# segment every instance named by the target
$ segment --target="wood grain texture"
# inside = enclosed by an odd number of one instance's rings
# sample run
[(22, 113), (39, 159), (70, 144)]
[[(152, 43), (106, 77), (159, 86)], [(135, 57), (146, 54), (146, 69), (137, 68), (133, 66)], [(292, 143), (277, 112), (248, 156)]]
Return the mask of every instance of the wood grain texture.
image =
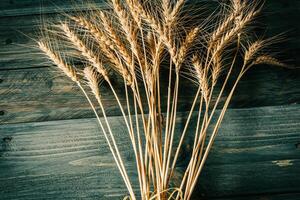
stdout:
[[(32, 68), (34, 69), (18, 70), (0, 71), (0, 110), (2, 114), (0, 116), (0, 123), (11, 123), (26, 122), (43, 121), (89, 117), (93, 117), (93, 114), (86, 100), (74, 83), (54, 68)], [(242, 80), (239, 86), (231, 104), (231, 108), (276, 105), (291, 104), (300, 102), (300, 88), (298, 87), (300, 83), (300, 74), (290, 70), (266, 67), (260, 67), (249, 72), (246, 78)], [(189, 81), (181, 87), (183, 90), (179, 95), (179, 110), (184, 111), (188, 110), (195, 94), (195, 88)], [(104, 103), (107, 109), (108, 115), (119, 115), (120, 113), (112, 94), (104, 83), (101, 88)], [(123, 103), (125, 103), (123, 83), (115, 83)], [(166, 95), (162, 95), (164, 103), (166, 101)], [(280, 76), (277, 74), (285, 74)], [(193, 88), (188, 90), (185, 88)], [(162, 91), (167, 90), (162, 88)]]
[[(63, 11), (66, 12), (81, 10), (83, 10), (87, 8), (87, 6), (86, 1), (82, 0), (63, 0), (65, 1), (45, 0), (40, 1), (32, 0), (2, 0), (0, 3), (0, 17), (15, 16), (19, 16), (34, 15), (42, 13), (44, 14), (47, 13), (54, 13)], [(95, 0), (94, 3), (95, 5), (103, 7), (107, 7), (106, 1), (104, 0)], [(92, 2), (94, 1), (90, 1), (88, 2)]]
[[(0, 2), (0, 6), (2, 13), (13, 9), (13, 13), (24, 16), (3, 17), (0, 17), (0, 112), (0, 123), (11, 123), (41, 121), (90, 117), (92, 114), (86, 102), (82, 97), (77, 88), (72, 87), (72, 83), (58, 73), (54, 67), (50, 67), (38, 50), (34, 48), (34, 40), (29, 37), (36, 38), (37, 36), (36, 31), (40, 23), (40, 17), (36, 11), (34, 10), (41, 6), (30, 0), (23, 1), (19, 0), (11, 1), (5, 0)], [(259, 66), (251, 71), (242, 82), (234, 99), (231, 105), (232, 108), (284, 105), (288, 104), (299, 103), (300, 99), (300, 93), (299, 82), (300, 70), (290, 70)], [(295, 20), (299, 14), (299, 1), (293, 0), (288, 2), (284, 1), (266, 1), (266, 15), (262, 17), (262, 22), (271, 26), (268, 32), (273, 34), (289, 30), (288, 36), (290, 40), (283, 42), (280, 51), (286, 51), (287, 57), (283, 58), (295, 59), (292, 63), (299, 67), (300, 39), (297, 35), (300, 35), (300, 31)], [(109, 111), (109, 115), (119, 115), (119, 112), (112, 100), (111, 94), (105, 92), (105, 104)], [(181, 112), (189, 108), (190, 100), (193, 95), (194, 90), (185, 90), (185, 94), (186, 99), (181, 100), (180, 105)], [(54, 2), (46, 0), (43, 3), (43, 9), (48, 10), (46, 13), (58, 12), (52, 7)], [(61, 9), (66, 9), (70, 8), (70, 1), (59, 1)], [(43, 15), (44, 19), (50, 21), (54, 19), (56, 15)], [(27, 13), (23, 10), (28, 10), (32, 9), (32, 13)]]
[[(5, 199), (120, 199), (126, 192), (108, 149), (104, 143), (104, 139), (94, 119), (78, 119), (47, 122), (4, 125), (0, 126), (0, 196)], [(281, 199), (272, 197), (272, 193), (299, 193), (300, 153), (299, 149), (300, 137), (300, 105), (244, 109), (229, 109), (206, 167), (200, 179), (195, 198), (206, 197), (255, 195), (270, 196), (264, 199)], [(127, 134), (122, 128), (123, 122), (121, 117), (110, 117), (109, 120), (112, 126), (131, 177), (135, 177), (134, 160), (129, 145)], [(186, 142), (177, 170), (176, 177), (179, 177), (184, 167), (190, 151), (190, 145)], [(179, 122), (185, 119), (178, 117)], [(180, 124), (176, 130), (182, 129)]]
[[(279, 194), (267, 195), (269, 194), (256, 195), (250, 196), (252, 195), (241, 197), (236, 197), (218, 198), (213, 198), (213, 200), (300, 200), (300, 193), (293, 193), (289, 194)], [(209, 199), (205, 199), (203, 200), (207, 200)]]
[[(0, 69), (15, 69), (37, 67), (44, 66), (40, 55), (35, 55), (38, 51), (32, 47), (35, 47), (34, 40), (29, 38), (30, 37), (37, 38), (37, 31), (43, 17), (45, 21), (51, 21), (55, 14), (51, 15), (47, 14), (39, 15), (40, 12), (34, 12), (30, 14), (39, 14), (37, 15), (14, 16), (10, 17), (1, 17), (1, 12), (4, 13), (13, 8), (15, 14), (22, 13), (24, 9), (33, 10), (40, 6), (36, 1), (30, 0), (13, 0), (14, 4), (9, 7), (9, 0), (0, 1), (0, 64)], [(300, 30), (297, 19), (299, 18), (300, 8), (300, 2), (297, 0), (291, 0), (287, 1), (283, 0), (271, 1), (273, 0), (267, 0), (265, 6), (264, 15), (257, 19), (261, 22), (256, 26), (262, 27), (266, 26), (267, 30), (263, 32), (264, 35), (269, 36), (273, 36), (280, 33), (285, 32), (285, 36), (286, 40), (280, 44), (278, 49), (281, 53), (284, 52), (283, 60), (287, 60), (292, 64), (296, 66), (300, 66), (300, 60), (299, 56), (300, 50)], [(66, 10), (70, 9), (72, 0), (62, 1), (44, 0), (43, 10), (50, 10), (44, 13), (54, 13), (58, 10)], [(57, 2), (60, 9), (53, 9), (51, 5)], [(77, 6), (82, 9), (85, 7), (80, 4)], [(101, 3), (103, 1), (96, 1)]]

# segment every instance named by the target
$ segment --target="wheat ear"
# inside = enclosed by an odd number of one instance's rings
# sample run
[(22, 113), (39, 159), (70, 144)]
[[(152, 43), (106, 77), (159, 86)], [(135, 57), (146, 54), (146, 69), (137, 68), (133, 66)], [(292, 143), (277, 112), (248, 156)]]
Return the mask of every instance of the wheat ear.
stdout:
[(262, 40), (258, 40), (254, 42), (248, 47), (248, 48), (245, 53), (244, 58), (245, 63), (247, 63), (254, 58), (255, 54), (259, 51), (260, 51), (260, 49), (264, 47), (264, 43), (266, 43)]
[(118, 51), (121, 55), (127, 64), (127, 66), (131, 66), (133, 64), (133, 60), (132, 57), (128, 51), (128, 50), (114, 29), (114, 28), (109, 20), (105, 14), (101, 11), (100, 12), (100, 18), (102, 22), (103, 26), (103, 27), (107, 32), (107, 33), (117, 48)]
[(193, 28), (187, 35), (184, 41), (180, 47), (176, 56), (176, 70), (179, 71), (180, 69), (181, 65), (186, 57), (187, 53), (189, 49), (193, 44), (199, 32), (199, 28), (197, 27), (195, 28)]
[(258, 57), (254, 60), (253, 65), (264, 64), (278, 66), (284, 67), (288, 67), (289, 66), (281, 62), (277, 59), (267, 55), (263, 55)]
[(114, 11), (116, 14), (126, 37), (131, 46), (131, 49), (135, 56), (142, 61), (144, 60), (142, 55), (141, 57), (140, 53), (141, 51), (140, 52), (139, 46), (137, 42), (137, 31), (134, 26), (134, 24), (130, 18), (126, 11), (121, 4), (120, 0), (112, 0), (112, 4)]
[(99, 60), (98, 56), (95, 55), (92, 50), (88, 49), (88, 48), (84, 43), (69, 27), (66, 23), (65, 23), (61, 25), (62, 30), (63, 30), (67, 37), (72, 43), (81, 53), (85, 58), (85, 59), (91, 63), (104, 78), (104, 79), (108, 79), (107, 73), (106, 69), (102, 66)]
[(241, 32), (241, 30), (243, 30), (247, 24), (248, 24), (253, 20), (255, 16), (257, 16), (260, 11), (259, 9), (257, 10), (254, 9), (249, 11), (248, 12), (242, 19), (241, 18), (238, 24), (235, 24), (235, 26), (224, 34), (218, 41), (214, 47), (213, 49), (213, 53), (212, 57), (216, 54), (217, 54), (233, 41)]
[(170, 19), (173, 21), (180, 12), (186, 1), (187, 0), (178, 0), (173, 8), (173, 9), (170, 15)]
[(51, 61), (60, 69), (69, 77), (75, 82), (79, 82), (77, 81), (79, 80), (75, 69), (71, 66), (65, 62), (64, 61), (59, 54), (58, 54), (51, 50), (49, 46), (45, 43), (41, 41), (39, 41), (38, 44), (39, 48), (44, 52), (46, 56), (48, 56)]
[(177, 50), (172, 39), (173, 38), (168, 37), (168, 35), (169, 31), (166, 31), (157, 19), (150, 14), (146, 11), (138, 0), (132, 0), (133, 4), (130, 8), (132, 12), (133, 9), (137, 10), (141, 18), (148, 23), (155, 32), (158, 33), (159, 39), (162, 40), (169, 51), (170, 54), (172, 58), (175, 58), (176, 54), (176, 50)]
[(240, 0), (232, 0), (232, 9), (230, 13), (228, 15), (223, 21), (219, 23), (219, 26), (215, 29), (211, 35), (209, 45), (210, 45), (209, 48), (213, 48), (211, 47), (216, 44), (217, 41), (221, 39), (224, 34), (232, 27), (229, 26), (234, 25), (231, 23), (235, 22), (235, 25), (238, 26), (242, 16), (243, 16), (243, 9), (244, 7)]

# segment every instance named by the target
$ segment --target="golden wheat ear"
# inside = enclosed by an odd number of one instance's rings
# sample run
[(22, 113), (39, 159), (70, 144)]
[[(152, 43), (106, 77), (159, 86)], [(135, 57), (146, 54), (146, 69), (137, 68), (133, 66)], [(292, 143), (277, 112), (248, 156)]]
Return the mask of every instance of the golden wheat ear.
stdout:
[(69, 77), (75, 82), (78, 82), (79, 79), (78, 78), (76, 70), (71, 66), (65, 62), (64, 61), (59, 54), (53, 51), (46, 43), (42, 41), (38, 41), (38, 45), (39, 47), (50, 60), (60, 69)]
[(197, 27), (195, 28), (194, 28), (188, 33), (179, 50), (176, 56), (176, 60), (177, 70), (180, 70), (180, 67), (182, 63), (183, 63), (186, 58), (187, 53), (189, 50), (189, 49), (193, 44), (196, 39), (199, 32), (199, 28)]
[(255, 65), (264, 64), (277, 66), (284, 67), (291, 68), (291, 67), (284, 63), (283, 63), (277, 59), (271, 56), (265, 55), (263, 55), (258, 57), (253, 61), (252, 65)]
[(201, 61), (198, 56), (193, 56), (192, 61), (193, 69), (194, 67), (193, 72), (195, 74), (193, 74), (196, 78), (200, 88), (205, 100), (205, 102), (208, 98), (210, 88), (209, 87), (209, 80), (207, 76), (207, 73), (205, 73), (205, 69)]
[(100, 96), (99, 83), (100, 85), (101, 80), (100, 75), (96, 70), (91, 67), (85, 67), (83, 71), (85, 77), (88, 82), (88, 84), (96, 98), (99, 98)]

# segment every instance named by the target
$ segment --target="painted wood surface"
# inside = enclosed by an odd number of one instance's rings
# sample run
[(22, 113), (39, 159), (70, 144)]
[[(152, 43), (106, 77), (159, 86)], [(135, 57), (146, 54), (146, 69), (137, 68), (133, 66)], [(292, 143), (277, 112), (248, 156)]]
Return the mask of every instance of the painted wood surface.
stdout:
[[(0, 196), (5, 199), (118, 199), (126, 193), (119, 175), (95, 119), (78, 119), (47, 122), (4, 125), (0, 127), (1, 138), (0, 155)], [(230, 109), (227, 114), (206, 167), (199, 181), (196, 197), (251, 195), (286, 193), (299, 193), (300, 169), (300, 105), (288, 106), (269, 107), (245, 109)], [(123, 122), (122, 117), (110, 117), (109, 120), (112, 126), (131, 177), (135, 177), (134, 159), (130, 150), (127, 134), (122, 128)], [(180, 175), (190, 151), (189, 142), (185, 144), (177, 170), (176, 177)], [(179, 116), (178, 121), (185, 120)], [(177, 131), (183, 128), (178, 126)]]

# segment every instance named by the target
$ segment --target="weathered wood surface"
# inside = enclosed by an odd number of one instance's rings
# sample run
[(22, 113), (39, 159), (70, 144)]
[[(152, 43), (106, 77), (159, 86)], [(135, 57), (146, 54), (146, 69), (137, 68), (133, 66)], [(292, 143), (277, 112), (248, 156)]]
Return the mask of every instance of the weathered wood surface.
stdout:
[[(76, 10), (81, 9), (85, 9), (87, 4), (85, 0), (66, 0), (62, 1), (46, 0), (41, 1), (31, 0), (2, 0), (0, 3), (0, 17), (13, 16), (35, 15), (42, 13), (54, 13), (59, 12), (63, 10), (64, 12)], [(295, 0), (291, 0), (287, 1), (283, 0), (272, 1), (270, 0), (266, 0), (266, 4), (269, 9), (274, 13), (286, 12), (288, 10), (299, 9), (300, 5), (299, 1)], [(107, 5), (105, 0), (94, 0), (90, 1), (102, 7), (106, 7)], [(204, 2), (206, 0), (201, 0)], [(188, 1), (191, 2), (191, 0)]]
[[(28, 38), (27, 36), (36, 38), (37, 36), (36, 32), (41, 22), (41, 15), (36, 15), (5, 17), (1, 17), (1, 12), (3, 13), (8, 12), (9, 8), (14, 8), (15, 16), (18, 12), (22, 15), (24, 9), (35, 10), (35, 8), (40, 6), (39, 3), (35, 3), (31, 0), (21, 1), (22, 0), (12, 1), (16, 4), (8, 7), (9, 1), (5, 0), (0, 2), (0, 36), (1, 40), (0, 47), (0, 69), (14, 69), (36, 67), (41, 67), (43, 61), (39, 55), (35, 55), (38, 51), (32, 47), (35, 45), (33, 39)], [(294, 60), (290, 63), (300, 67), (300, 61), (298, 55), (300, 51), (300, 29), (296, 19), (299, 18), (300, 6), (299, 0), (292, 0), (288, 1), (278, 0), (279, 1), (266, 0), (265, 11), (264, 10), (265, 15), (261, 17), (259, 27), (263, 24), (267, 25), (268, 30), (266, 35), (275, 35), (283, 32), (287, 32), (286, 35), (287, 40), (283, 42), (280, 45), (279, 51), (289, 55), (285, 59), (290, 60), (290, 59)], [(70, 0), (64, 1), (54, 1), (46, 0), (42, 9), (48, 10), (50, 11), (45, 13), (57, 12), (57, 10), (70, 8)], [(42, 15), (45, 21), (51, 20), (54, 15)], [(53, 9), (50, 5), (56, 2), (58, 2), (60, 8)], [(38, 14), (41, 12), (34, 12), (30, 14)]]
[[(94, 119), (79, 119), (48, 122), (4, 125), (0, 126), (0, 199), (118, 199), (126, 193), (116, 167), (113, 162), (112, 157), (104, 143), (104, 139)], [(282, 193), (286, 194), (293, 193), (299, 194), (300, 168), (300, 105), (289, 106), (269, 107), (245, 109), (229, 109), (206, 167), (200, 179), (199, 187), (195, 196), (213, 197), (228, 196), (259, 195), (268, 196), (264, 199), (285, 199), (280, 197), (272, 198), (271, 194)], [(121, 117), (111, 117), (109, 120), (112, 126), (131, 177), (135, 177), (134, 160), (128, 144), (127, 133), (120, 127), (124, 125)], [(178, 177), (191, 148), (187, 142), (181, 155), (181, 163), (177, 171)], [(183, 129), (179, 125), (176, 130)], [(179, 121), (183, 120), (180, 116)], [(252, 199), (249, 197), (243, 199)]]
[[(40, 16), (28, 14), (39, 14), (36, 10), (40, 5), (31, 0), (19, 1), (11, 1), (5, 0), (0, 2), (0, 8), (2, 15), (0, 19), (0, 105), (0, 123), (11, 123), (66, 119), (89, 117), (93, 116), (85, 100), (77, 89), (73, 87), (72, 83), (58, 73), (54, 67), (49, 68), (49, 64), (44, 62), (45, 60), (34, 47), (34, 41), (25, 35), (35, 37), (34, 31), (36, 30), (40, 22)], [(299, 103), (300, 95), (299, 78), (300, 70), (290, 70), (264, 67), (260, 66), (252, 70), (242, 82), (238, 90), (231, 107), (251, 107), (281, 105)], [(298, 0), (288, 1), (267, 1), (266, 6), (267, 15), (263, 18), (264, 24), (270, 24), (270, 30), (277, 33), (288, 30), (290, 39), (280, 48), (286, 50), (290, 59), (296, 59), (293, 63), (299, 67), (299, 53), (300, 41), (298, 36), (300, 32), (299, 28), (294, 21), (298, 15), (300, 7)], [(119, 115), (118, 110), (112, 100), (111, 95), (105, 95), (104, 100), (110, 115)], [(43, 9), (48, 10), (46, 13), (56, 12), (52, 1), (45, 0), (43, 3)], [(70, 1), (62, 1), (56, 6), (67, 10), (70, 6)], [(189, 102), (185, 99), (180, 102), (181, 111), (189, 109)], [(186, 90), (185, 96), (189, 98), (193, 96), (193, 90)], [(16, 15), (25, 15), (17, 17), (3, 17), (6, 15), (13, 15), (12, 12)], [(45, 19), (49, 20), (52, 18), (48, 15), (44, 15)], [(26, 12), (32, 9), (32, 13)]]
[[(73, 82), (59, 72), (49, 68), (34, 68), (34, 69), (6, 71), (0, 71), (0, 123), (12, 123), (42, 121), (90, 117), (94, 116), (87, 102), (82, 94)], [(231, 107), (245, 107), (277, 105), (300, 103), (300, 73), (296, 71), (266, 67), (261, 67), (252, 70), (245, 79), (242, 80), (233, 99)], [(119, 115), (119, 110), (113, 97), (104, 84), (102, 90), (103, 100), (109, 115)], [(190, 108), (190, 104), (195, 93), (193, 89), (180, 94), (179, 110), (186, 110)], [(116, 84), (123, 101), (125, 100), (123, 92), (123, 84)], [(193, 88), (190, 83), (187, 87)], [(162, 97), (166, 100), (166, 94)], [(285, 75), (279, 76), (280, 73)]]
[[(300, 193), (293, 193), (291, 194), (277, 194), (270, 195), (266, 194), (262, 195), (258, 195), (250, 196), (252, 195), (241, 197), (235, 197), (219, 198), (213, 199), (216, 200), (300, 200)], [(211, 200), (209, 199), (203, 199), (206, 200)]]
[[(0, 17), (15, 16), (34, 15), (42, 13), (54, 13), (62, 11), (67, 12), (81, 10), (87, 9), (87, 5), (86, 1), (82, 0), (66, 0), (62, 1), (48, 0), (39, 1), (33, 0), (2, 0), (0, 3)], [(107, 7), (106, 1), (102, 0), (97, 0), (93, 1), (88, 1), (94, 3), (92, 4), (103, 7)]]

